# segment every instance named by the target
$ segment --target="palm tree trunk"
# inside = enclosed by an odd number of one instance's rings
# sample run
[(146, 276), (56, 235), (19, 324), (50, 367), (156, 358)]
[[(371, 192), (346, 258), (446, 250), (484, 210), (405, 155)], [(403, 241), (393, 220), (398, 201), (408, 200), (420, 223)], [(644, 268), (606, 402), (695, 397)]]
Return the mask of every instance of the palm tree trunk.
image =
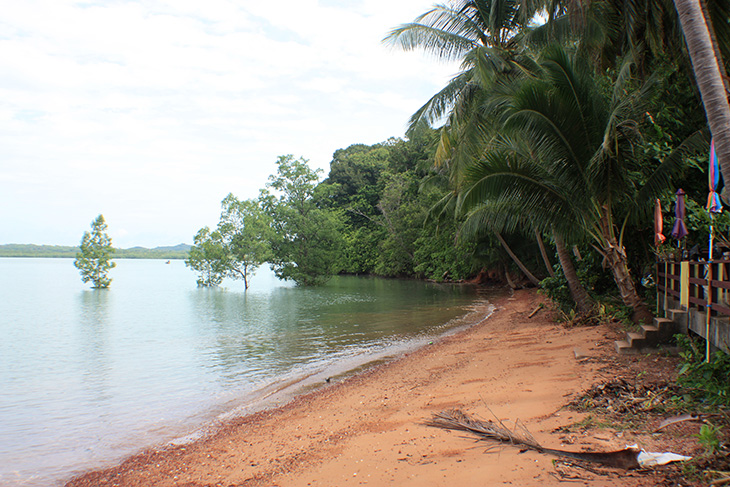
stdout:
[(509, 287), (513, 290), (517, 289), (517, 286), (511, 278), (510, 274), (509, 273), (509, 269), (507, 265), (503, 263), (505, 279), (507, 282)]
[(542, 256), (544, 262), (550, 277), (555, 277), (555, 273), (553, 269), (547, 254), (543, 240), (541, 235), (537, 228), (534, 228), (535, 237)]
[(653, 319), (653, 315), (646, 304), (639, 295), (634, 281), (630, 273), (626, 251), (616, 238), (611, 221), (610, 211), (607, 204), (600, 219), (600, 225), (602, 237), (600, 250), (604, 257), (604, 264), (611, 270), (623, 303), (634, 311), (632, 318), (635, 323), (641, 323), (650, 324)]
[(696, 81), (698, 85), (712, 135), (714, 139), (721, 172), (725, 181), (730, 181), (730, 110), (719, 65), (715, 56), (712, 42), (707, 24), (703, 14), (701, 5), (699, 0), (674, 0), (692, 63)]
[(700, 4), (702, 9), (703, 15), (705, 17), (710, 37), (713, 47), (715, 56), (725, 87), (726, 93), (730, 91), (730, 86), (725, 67), (723, 56), (717, 39), (716, 32), (714, 28), (710, 11), (707, 4), (707, 0), (700, 0)]
[(651, 312), (646, 304), (638, 294), (634, 281), (630, 274), (625, 252), (623, 248), (615, 247), (611, 247), (604, 249), (607, 264), (611, 270), (620, 293), (623, 303), (633, 309), (633, 321), (637, 323), (642, 322), (646, 324), (650, 323), (653, 317)]
[(524, 265), (521, 261), (512, 251), (506, 242), (503, 238), (500, 233), (495, 231), (495, 235), (506, 251), (515, 263), (525, 275), (536, 287), (539, 286), (539, 281)]
[(577, 307), (579, 312), (583, 313), (587, 313), (591, 311), (593, 307), (593, 301), (581, 284), (574, 266), (570, 257), (570, 252), (561, 235), (554, 231), (553, 234), (557, 252), (561, 267), (566, 278), (571, 296)]

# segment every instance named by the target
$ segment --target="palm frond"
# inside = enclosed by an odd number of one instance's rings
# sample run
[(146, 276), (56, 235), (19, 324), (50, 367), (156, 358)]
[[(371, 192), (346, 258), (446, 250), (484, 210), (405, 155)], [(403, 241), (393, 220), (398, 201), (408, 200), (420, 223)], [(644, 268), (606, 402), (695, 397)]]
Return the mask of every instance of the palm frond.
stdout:
[(417, 127), (421, 123), (431, 127), (436, 123), (442, 120), (450, 112), (457, 100), (468, 86), (472, 77), (472, 73), (468, 72), (462, 72), (453, 78), (444, 88), (434, 95), (420, 108), (411, 116), (408, 124), (407, 135), (410, 135)]
[(549, 223), (558, 218), (573, 222), (580, 217), (576, 212), (582, 196), (578, 194), (566, 194), (565, 188), (555, 184), (554, 180), (542, 165), (529, 158), (511, 156), (505, 151), (493, 150), (485, 155), (484, 159), (474, 164), (469, 168), (465, 191), (460, 194), (459, 203), (459, 211), (466, 214), (474, 209), (487, 205), (508, 206), (514, 215), (546, 223), (540, 230), (548, 229)]
[(461, 9), (445, 5), (436, 5), (432, 9), (417, 17), (413, 22), (404, 24), (391, 30), (382, 41), (385, 43), (406, 50), (421, 49), (436, 56), (440, 59), (450, 61), (459, 59), (470, 50), (480, 44), (485, 46), (489, 42), (480, 24)]
[(394, 29), (383, 39), (384, 43), (408, 51), (420, 49), (444, 61), (451, 61), (458, 60), (477, 45), (474, 40), (455, 33), (448, 32), (426, 25), (415, 23), (408, 23)]
[(453, 219), (455, 213), (457, 197), (451, 192), (447, 193), (441, 198), (428, 210), (424, 224), (430, 221), (435, 221), (439, 222), (448, 219)]

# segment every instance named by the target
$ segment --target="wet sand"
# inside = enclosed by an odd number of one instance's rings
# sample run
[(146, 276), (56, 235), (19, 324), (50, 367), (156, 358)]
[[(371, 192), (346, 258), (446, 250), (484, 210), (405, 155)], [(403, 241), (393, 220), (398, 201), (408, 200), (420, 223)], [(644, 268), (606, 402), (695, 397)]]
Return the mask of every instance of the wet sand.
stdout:
[[(543, 300), (533, 289), (496, 299), (496, 312), (472, 328), (441, 339), (414, 352), (341, 381), (333, 380), (316, 391), (297, 397), (283, 407), (266, 410), (230, 421), (212, 435), (186, 445), (147, 450), (111, 468), (90, 472), (69, 482), (66, 486), (310, 486), (371, 485), (458, 486), (483, 485), (565, 485), (556, 475), (552, 457), (507, 446), (497, 446), (477, 441), (459, 434), (422, 425), (434, 413), (454, 407), (487, 420), (495, 416), (509, 424), (519, 420), (542, 445), (555, 448), (607, 450), (624, 448), (626, 441), (617, 437), (573, 436), (568, 446), (556, 429), (582, 420), (582, 415), (561, 409), (576, 394), (611, 375), (601, 357), (610, 357), (613, 353), (612, 332), (602, 327), (565, 329), (555, 322), (546, 308), (529, 317)], [(609, 476), (592, 476), (586, 471), (577, 485), (605, 486), (638, 485), (636, 479), (619, 472)]]

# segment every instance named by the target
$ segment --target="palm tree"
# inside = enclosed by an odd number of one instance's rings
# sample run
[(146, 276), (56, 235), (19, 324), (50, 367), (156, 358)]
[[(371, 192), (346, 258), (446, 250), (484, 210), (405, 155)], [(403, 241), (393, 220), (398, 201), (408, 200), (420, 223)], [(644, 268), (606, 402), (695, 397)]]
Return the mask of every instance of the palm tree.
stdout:
[(715, 143), (722, 175), (725, 181), (730, 181), (730, 107), (722, 77), (724, 70), (720, 65), (714, 50), (707, 19), (705, 17), (699, 0), (674, 0), (677, 9), (691, 59), (696, 81), (699, 88), (708, 121)]
[(529, 3), (516, 0), (453, 0), (448, 5), (440, 4), (416, 18), (414, 22), (404, 24), (390, 31), (382, 42), (407, 50), (421, 49), (443, 61), (462, 61), (461, 72), (450, 81), (448, 85), (436, 94), (411, 117), (409, 130), (414, 130), (421, 124), (433, 125), (452, 113), (459, 105), (466, 106), (479, 89), (490, 84), (497, 76), (520, 69), (522, 50), (515, 35), (524, 28), (536, 12), (536, 8), (529, 8)]
[[(613, 99), (607, 101), (581, 56), (570, 56), (562, 47), (552, 47), (546, 51), (540, 62), (542, 71), (539, 76), (516, 85), (502, 110), (505, 120), (502, 136), (494, 142), (481, 160), (470, 168), (467, 177), (469, 188), (463, 195), (462, 208), (472, 209), (491, 201), (541, 225), (544, 232), (553, 230), (558, 239), (588, 237), (612, 273), (624, 303), (633, 308), (636, 320), (647, 319), (651, 313), (640, 297), (630, 273), (622, 238), (626, 220), (616, 220), (616, 210), (639, 210), (638, 203), (665, 187), (677, 164), (676, 157), (669, 160), (649, 178), (646, 185), (640, 188), (631, 176), (635, 159), (634, 147), (638, 142), (638, 126), (633, 117), (642, 113), (642, 103), (648, 92), (646, 88), (630, 92), (617, 82)], [(508, 222), (505, 212), (494, 212), (485, 216), (487, 224), (501, 226)]]
[(586, 55), (591, 57), (598, 71), (613, 67), (626, 55), (630, 53), (635, 54), (642, 70), (651, 58), (664, 57), (666, 52), (675, 53), (682, 49), (681, 29), (671, 0), (542, 0), (542, 4), (547, 14), (545, 23), (528, 34), (528, 42), (544, 44), (555, 42), (574, 45)]
[[(730, 106), (727, 100), (727, 91), (730, 87), (723, 58), (730, 54), (730, 0), (600, 0), (589, 2), (570, 0), (552, 0), (543, 4), (551, 14), (546, 25), (530, 38), (543, 40), (578, 36), (581, 44), (602, 59), (617, 59), (629, 52), (636, 52), (646, 47), (653, 56), (661, 56), (668, 52), (688, 54), (720, 160), (721, 171), (725, 180), (730, 182)], [(687, 51), (683, 50), (682, 33), (686, 42)]]
[[(402, 25), (392, 30), (383, 41), (406, 50), (422, 49), (442, 60), (462, 60), (462, 70), (447, 86), (436, 94), (411, 117), (409, 134), (423, 125), (430, 126), (447, 119), (446, 123), (441, 129), (441, 135), (435, 158), (437, 166), (447, 166), (453, 192), (445, 196), (440, 205), (441, 211), (455, 201), (461, 189), (463, 176), (477, 154), (482, 152), (484, 141), (493, 138), (496, 124), (481, 108), (499, 86), (507, 85), (535, 70), (534, 60), (520, 40), (520, 35), (537, 12), (543, 8), (541, 2), (528, 2), (512, 0), (456, 0), (447, 5), (437, 5), (411, 23)], [(589, 307), (587, 294), (579, 282), (570, 262), (561, 259), (561, 266), (570, 265), (570, 269), (564, 269), (565, 276), (575, 280), (570, 283), (571, 290), (576, 290), (574, 297), (584, 310)], [(537, 281), (508, 247), (495, 228), (493, 232), (508, 253), (533, 283)]]
[[(461, 210), (467, 213), (462, 229), (465, 235), (482, 235), (489, 230), (497, 236), (502, 232), (518, 233), (530, 228), (538, 234), (538, 243), (544, 230), (537, 227), (529, 215), (530, 209), (521, 207), (519, 202), (515, 198), (503, 197), (494, 197), (470, 199), (473, 195), (467, 190), (466, 203), (462, 198), (461, 205)], [(560, 264), (567, 282), (571, 297), (580, 313), (588, 314), (594, 309), (594, 301), (582, 285), (570, 257), (568, 248), (560, 233), (553, 231), (553, 239)], [(484, 177), (483, 173), (475, 177)]]

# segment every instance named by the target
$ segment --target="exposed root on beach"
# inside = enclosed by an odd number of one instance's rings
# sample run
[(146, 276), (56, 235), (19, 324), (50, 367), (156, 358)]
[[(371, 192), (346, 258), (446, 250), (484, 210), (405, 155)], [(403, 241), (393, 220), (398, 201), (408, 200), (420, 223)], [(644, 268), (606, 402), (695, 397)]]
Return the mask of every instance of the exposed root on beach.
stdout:
[(511, 430), (505, 426), (503, 422), (496, 418), (496, 422), (489, 420), (485, 421), (474, 419), (457, 409), (453, 409), (436, 413), (425, 425), (443, 429), (467, 432), (476, 436), (481, 440), (488, 440), (517, 446), (542, 453), (594, 463), (615, 468), (632, 469), (639, 467), (638, 456), (640, 449), (629, 447), (622, 450), (607, 452), (575, 452), (546, 448), (540, 445), (523, 425), (517, 423), (515, 429)]

